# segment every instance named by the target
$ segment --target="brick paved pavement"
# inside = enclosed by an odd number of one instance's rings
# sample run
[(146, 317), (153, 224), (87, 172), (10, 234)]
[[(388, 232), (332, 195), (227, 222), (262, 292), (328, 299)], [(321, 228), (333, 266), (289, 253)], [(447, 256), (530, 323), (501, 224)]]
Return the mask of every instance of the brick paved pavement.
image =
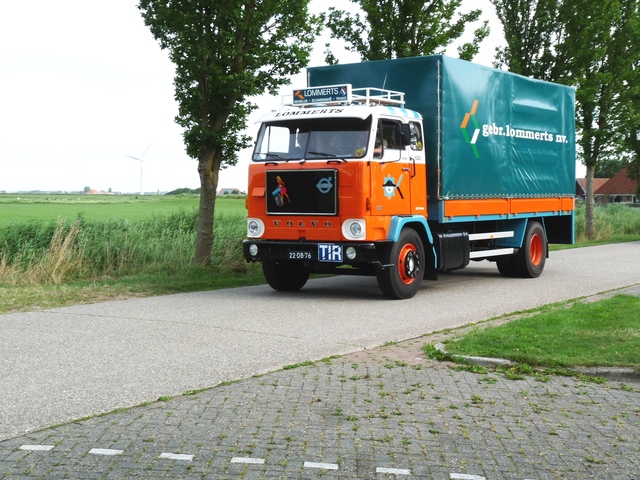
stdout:
[(0, 479), (37, 478), (110, 479), (140, 478), (273, 479), (301, 479), (334, 478), (381, 479), (391, 478), (495, 480), (502, 479), (640, 479), (640, 384), (607, 381), (604, 385), (565, 377), (509, 379), (498, 373), (480, 374), (456, 370), (454, 366), (417, 358), (415, 343), (400, 357), (390, 347), (301, 366), (177, 397), (84, 420), (0, 442)]

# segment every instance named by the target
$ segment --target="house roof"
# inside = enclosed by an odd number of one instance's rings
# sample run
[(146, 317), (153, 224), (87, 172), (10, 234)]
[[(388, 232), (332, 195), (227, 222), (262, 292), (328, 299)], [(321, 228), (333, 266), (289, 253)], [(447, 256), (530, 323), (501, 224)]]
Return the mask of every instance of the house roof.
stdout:
[[(606, 183), (609, 181), (609, 178), (594, 178), (593, 189), (594, 187), (594, 194)], [(576, 180), (580, 187), (581, 187), (583, 195), (584, 194), (586, 194), (586, 178), (577, 178)]]
[(627, 174), (627, 169), (626, 167), (622, 169), (597, 190), (594, 189), (594, 193), (601, 195), (605, 194), (614, 195), (630, 195), (634, 194), (638, 186), (638, 181), (630, 179)]

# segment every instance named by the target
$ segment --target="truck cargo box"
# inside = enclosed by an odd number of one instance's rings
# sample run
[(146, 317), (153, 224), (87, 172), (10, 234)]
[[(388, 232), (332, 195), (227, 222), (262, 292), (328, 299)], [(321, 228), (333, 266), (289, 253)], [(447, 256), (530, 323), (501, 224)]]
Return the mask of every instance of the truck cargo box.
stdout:
[(406, 107), (420, 112), (424, 119), (428, 180), (429, 212), (440, 200), (506, 198), (573, 197), (575, 189), (575, 91), (571, 88), (439, 55), (308, 68), (308, 86), (350, 83), (354, 88), (371, 86), (405, 92)]

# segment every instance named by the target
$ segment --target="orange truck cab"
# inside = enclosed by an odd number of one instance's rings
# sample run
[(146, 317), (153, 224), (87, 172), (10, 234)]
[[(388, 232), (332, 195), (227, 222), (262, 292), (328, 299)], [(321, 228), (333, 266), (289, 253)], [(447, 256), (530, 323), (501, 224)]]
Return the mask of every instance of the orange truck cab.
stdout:
[(506, 276), (537, 277), (542, 273), (548, 253), (548, 242), (573, 243), (573, 226), (575, 166), (574, 97), (571, 89), (440, 56), (430, 56), (309, 69), (309, 87), (295, 89), (280, 110), (262, 116), (249, 169), (247, 236), (242, 249), (247, 262), (261, 261), (266, 281), (276, 290), (291, 291), (303, 288), (311, 273), (376, 275), (380, 290), (387, 298), (400, 299), (414, 297), (424, 279), (437, 279), (437, 273), (466, 267), (471, 260), (496, 261), (499, 272)]

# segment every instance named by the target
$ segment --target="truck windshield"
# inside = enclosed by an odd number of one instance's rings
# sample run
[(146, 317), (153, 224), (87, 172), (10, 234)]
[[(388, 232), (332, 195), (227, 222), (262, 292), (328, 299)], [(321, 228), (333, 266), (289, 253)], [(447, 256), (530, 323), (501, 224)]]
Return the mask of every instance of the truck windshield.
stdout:
[(371, 116), (366, 119), (346, 118), (295, 119), (263, 123), (260, 129), (253, 154), (253, 161), (268, 161), (335, 158), (343, 159), (352, 158), (361, 158), (366, 155), (371, 127)]

